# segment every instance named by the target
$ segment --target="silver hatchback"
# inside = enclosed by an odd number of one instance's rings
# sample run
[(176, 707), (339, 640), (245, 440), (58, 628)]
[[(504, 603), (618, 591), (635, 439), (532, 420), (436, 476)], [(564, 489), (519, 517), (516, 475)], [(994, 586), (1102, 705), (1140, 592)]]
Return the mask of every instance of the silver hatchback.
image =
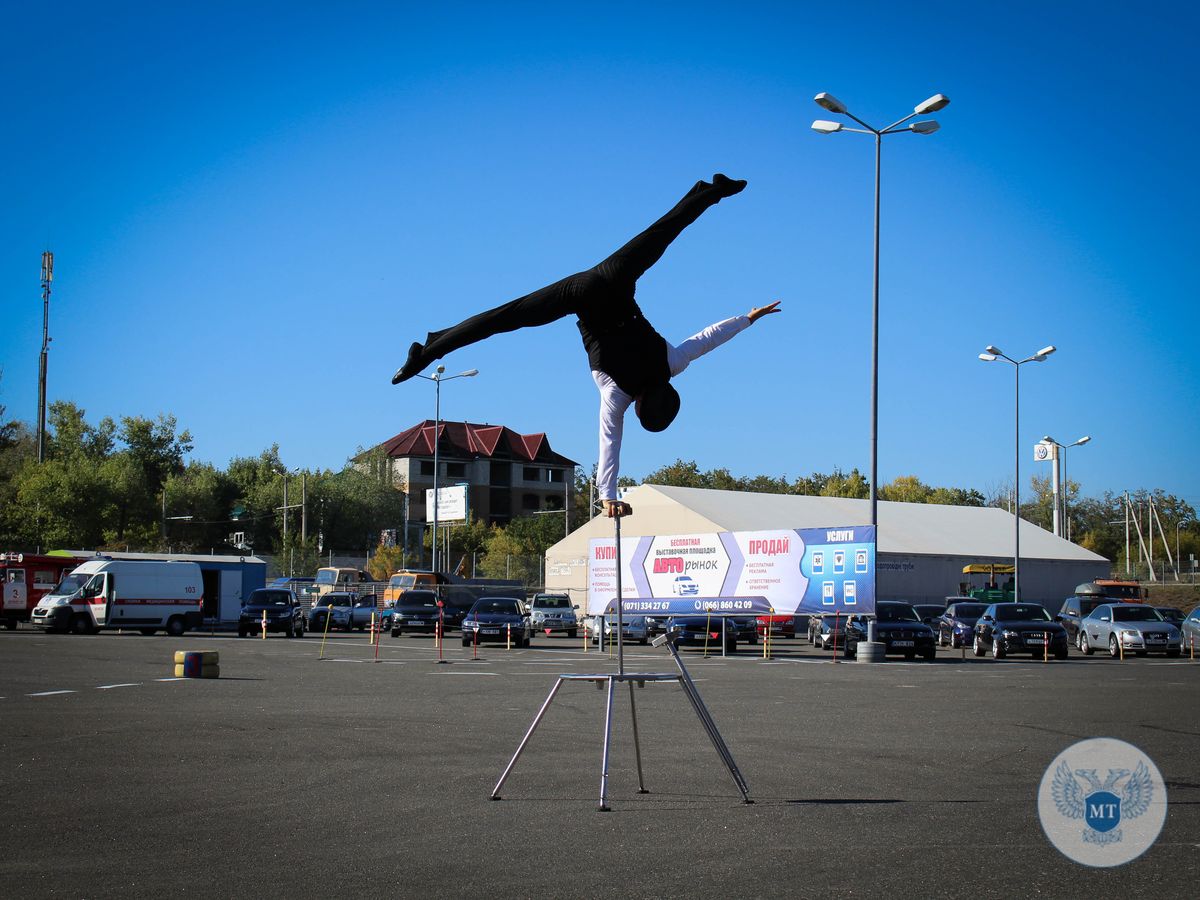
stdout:
[(1180, 630), (1164, 619), (1155, 608), (1142, 604), (1110, 603), (1098, 607), (1080, 621), (1078, 641), (1079, 649), (1089, 656), (1097, 650), (1106, 649), (1111, 657), (1118, 658), (1127, 653), (1135, 653), (1140, 656), (1153, 652), (1164, 653), (1168, 656), (1179, 656), (1182, 642)]

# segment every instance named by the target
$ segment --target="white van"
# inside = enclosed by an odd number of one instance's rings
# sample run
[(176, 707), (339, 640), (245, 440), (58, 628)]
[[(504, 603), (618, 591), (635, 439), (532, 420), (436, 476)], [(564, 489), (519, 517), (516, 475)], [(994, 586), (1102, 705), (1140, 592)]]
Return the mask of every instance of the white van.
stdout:
[(94, 633), (101, 628), (128, 628), (149, 635), (160, 629), (176, 637), (202, 624), (203, 582), (199, 565), (194, 562), (95, 559), (81, 564), (39, 601), (31, 616), (32, 624), (52, 631), (72, 631), (76, 633)]

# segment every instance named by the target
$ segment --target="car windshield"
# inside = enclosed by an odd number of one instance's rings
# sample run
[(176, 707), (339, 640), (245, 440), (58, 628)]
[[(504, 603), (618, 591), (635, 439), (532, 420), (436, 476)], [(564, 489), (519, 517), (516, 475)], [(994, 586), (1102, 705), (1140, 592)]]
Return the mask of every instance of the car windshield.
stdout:
[(1005, 604), (997, 607), (996, 618), (1002, 621), (1050, 621), (1050, 616), (1044, 607), (1031, 604)]
[(1085, 616), (1089, 614), (1105, 602), (1102, 598), (1080, 598), (1080, 614)]
[(288, 606), (290, 599), (288, 593), (281, 591), (268, 591), (256, 591), (251, 594), (248, 601), (249, 604), (265, 606)]
[(913, 607), (905, 604), (888, 604), (882, 603), (877, 606), (876, 614), (879, 622), (916, 622), (920, 621)]
[(961, 619), (978, 619), (982, 614), (986, 607), (982, 604), (958, 604), (953, 607), (953, 615)]
[(73, 595), (81, 589), (88, 581), (92, 576), (89, 574), (71, 574), (63, 578), (51, 593), (60, 596), (69, 596)]
[(1164, 620), (1157, 610), (1151, 607), (1113, 607), (1113, 620), (1127, 622), (1155, 622)]
[(388, 584), (389, 588), (405, 590), (413, 587), (416, 582), (416, 576), (411, 574), (398, 574), (391, 577)]
[(429, 607), (436, 608), (437, 605), (435, 596), (431, 594), (415, 593), (409, 593), (401, 596), (400, 605), (407, 607)]
[(922, 619), (926, 618), (939, 616), (945, 612), (945, 608), (937, 605), (916, 605), (913, 608)]
[(498, 599), (483, 599), (478, 601), (474, 609), (474, 613), (484, 613), (519, 614), (519, 609), (516, 600)]
[(537, 608), (546, 609), (565, 609), (570, 608), (570, 603), (568, 598), (564, 596), (539, 596), (534, 599), (533, 607)]
[(1176, 608), (1170, 607), (1160, 607), (1156, 608), (1165, 621), (1182, 622), (1184, 618), (1182, 611)]
[(316, 602), (316, 606), (321, 607), (327, 607), (331, 606), (342, 607), (351, 606), (351, 600), (350, 595), (329, 593), (325, 595)]
[(318, 585), (332, 585), (336, 583), (337, 579), (337, 571), (329, 569), (320, 569), (317, 574), (314, 583)]

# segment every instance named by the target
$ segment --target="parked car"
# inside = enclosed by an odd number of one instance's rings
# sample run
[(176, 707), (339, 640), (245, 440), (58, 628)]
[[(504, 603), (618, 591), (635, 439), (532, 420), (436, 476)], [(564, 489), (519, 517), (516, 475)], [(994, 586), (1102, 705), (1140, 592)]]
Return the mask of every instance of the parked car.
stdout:
[(1166, 622), (1154, 607), (1142, 604), (1108, 603), (1097, 607), (1081, 623), (1080, 649), (1089, 656), (1097, 649), (1107, 648), (1111, 657), (1118, 658), (1125, 652), (1132, 652), (1143, 657), (1150, 652), (1161, 652), (1173, 657), (1179, 656), (1182, 642), (1180, 630), (1173, 624)]
[(819, 649), (836, 651), (844, 647), (845, 626), (850, 616), (836, 616), (826, 615), (820, 617), (810, 628), (810, 642)]
[[(649, 639), (649, 629), (646, 616), (622, 615), (622, 642), (636, 641), (641, 644), (647, 644)], [(600, 628), (603, 621), (603, 633), (606, 639), (615, 640), (616, 615), (608, 616), (594, 616), (588, 624), (590, 637), (593, 642), (598, 643), (600, 639)]]
[(348, 631), (352, 629), (352, 611), (356, 595), (346, 592), (329, 592), (316, 599), (307, 616), (307, 627), (310, 631), (323, 632), (340, 628)]
[(943, 604), (911, 604), (914, 610), (921, 621), (929, 626), (936, 631), (937, 627), (937, 622), (944, 613), (947, 605)]
[(1200, 645), (1200, 605), (1186, 616), (1180, 628), (1182, 635), (1182, 647), (1187, 649), (1190, 654), (1195, 645)]
[(738, 640), (754, 645), (758, 644), (759, 636), (758, 620), (753, 616), (729, 616), (728, 621), (729, 625), (735, 628)]
[(568, 595), (540, 593), (534, 596), (531, 606), (531, 622), (535, 631), (565, 632), (569, 638), (576, 637), (578, 632), (577, 606), (572, 604)]
[(987, 607), (984, 603), (968, 600), (955, 603), (948, 607), (935, 626), (939, 645), (957, 649), (971, 643), (973, 639), (974, 627), (979, 618)]
[[(913, 659), (918, 655), (927, 660), (933, 660), (936, 655), (935, 635), (932, 627), (921, 621), (913, 605), (897, 601), (877, 601), (875, 614), (876, 641), (885, 645), (885, 654), (901, 654), (907, 659)], [(858, 644), (867, 640), (869, 617), (853, 615), (847, 623), (844, 640), (844, 654), (848, 657), (856, 656)]]
[(350, 627), (355, 628), (361, 631), (367, 628), (374, 618), (378, 627), (382, 624), (377, 598), (373, 595), (366, 595), (352, 594), (353, 598), (350, 617)]
[(789, 638), (794, 638), (801, 628), (807, 628), (808, 616), (803, 617), (804, 621), (798, 621), (802, 618), (797, 615), (759, 615), (756, 621), (758, 635), (765, 635), (769, 627), (771, 635)]
[(813, 645), (818, 643), (818, 636), (821, 630), (823, 621), (828, 618), (831, 622), (837, 619), (845, 620), (848, 617), (844, 615), (838, 616), (831, 614), (816, 614), (809, 616), (807, 624), (808, 642)]
[(277, 588), (256, 589), (245, 599), (239, 615), (238, 630), (239, 637), (245, 637), (251, 634), (262, 634), (265, 613), (266, 632), (283, 633), (290, 638), (303, 636), (305, 628), (304, 614), (293, 590)]
[(1175, 607), (1165, 606), (1154, 607), (1165, 621), (1172, 623), (1178, 628), (1185, 619), (1183, 611)]
[(439, 622), (443, 619), (442, 607), (439, 607), (437, 592), (429, 590), (407, 590), (400, 593), (393, 603), (390, 618), (390, 635), (394, 638), (398, 637), (406, 631), (412, 633), (436, 634)]
[(721, 617), (701, 615), (673, 616), (668, 622), (668, 630), (674, 632), (677, 645), (695, 645), (706, 646), (718, 650), (722, 648), (722, 635), (724, 632), (724, 652), (735, 654), (738, 640), (736, 629), (727, 625), (723, 629)]
[(529, 647), (532, 639), (531, 618), (523, 603), (512, 597), (483, 597), (476, 601), (462, 622), (462, 646), (466, 647), (475, 642), (506, 642), (510, 640), (518, 647)]
[(1080, 622), (1098, 607), (1106, 602), (1105, 598), (1101, 595), (1076, 594), (1065, 599), (1058, 614), (1054, 618), (1063, 625), (1067, 632), (1069, 641), (1078, 647), (1080, 643)]
[(976, 623), (973, 639), (974, 656), (982, 656), (990, 650), (994, 658), (1001, 659), (1010, 653), (1027, 652), (1036, 657), (1048, 652), (1058, 659), (1066, 659), (1068, 654), (1067, 632), (1063, 625), (1053, 621), (1044, 606), (1033, 603), (1001, 603), (988, 606)]

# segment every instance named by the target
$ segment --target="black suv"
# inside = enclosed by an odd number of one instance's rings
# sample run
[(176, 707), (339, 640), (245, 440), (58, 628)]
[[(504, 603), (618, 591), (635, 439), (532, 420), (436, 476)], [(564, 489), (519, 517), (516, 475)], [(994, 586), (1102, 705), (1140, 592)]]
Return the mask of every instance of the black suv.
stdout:
[(244, 602), (239, 616), (238, 629), (239, 638), (255, 633), (261, 634), (265, 613), (266, 628), (267, 632), (282, 632), (288, 637), (303, 637), (305, 622), (303, 611), (293, 591), (287, 589), (265, 588), (253, 591)]

